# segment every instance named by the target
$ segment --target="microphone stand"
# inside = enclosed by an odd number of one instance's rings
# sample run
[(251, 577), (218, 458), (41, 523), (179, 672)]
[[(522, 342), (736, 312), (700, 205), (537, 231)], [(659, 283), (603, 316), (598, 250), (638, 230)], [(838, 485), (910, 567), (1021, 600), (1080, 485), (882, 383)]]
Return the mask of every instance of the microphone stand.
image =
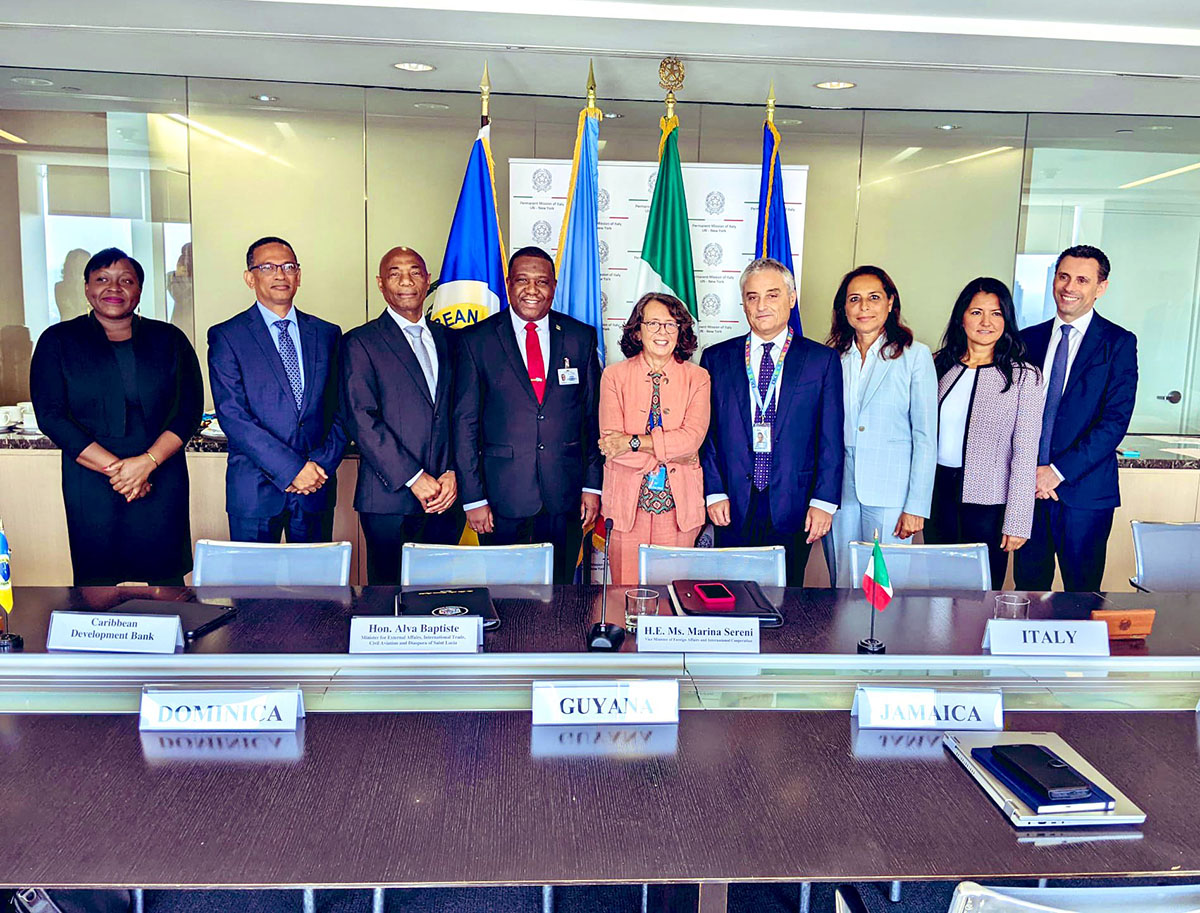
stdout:
[(609, 569), (609, 546), (613, 524), (612, 518), (605, 518), (605, 537), (602, 582), (602, 599), (601, 618), (597, 623), (593, 624), (587, 638), (587, 647), (589, 651), (617, 651), (625, 640), (626, 630), (618, 625), (607, 623), (606, 616)]

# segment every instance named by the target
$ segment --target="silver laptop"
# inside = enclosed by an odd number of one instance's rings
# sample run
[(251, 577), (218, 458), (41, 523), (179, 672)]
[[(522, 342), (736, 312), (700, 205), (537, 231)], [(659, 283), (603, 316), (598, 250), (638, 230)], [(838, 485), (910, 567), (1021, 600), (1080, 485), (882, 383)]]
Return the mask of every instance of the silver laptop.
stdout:
[[(1019, 828), (1048, 828), (1142, 824), (1146, 817), (1144, 812), (1055, 733), (1047, 732), (947, 732), (943, 738), (943, 745), (949, 749), (1012, 823)], [(1043, 746), (1058, 755), (1079, 773), (1109, 794), (1116, 803), (1114, 808), (1108, 811), (1037, 813), (1027, 805), (1012, 791), (971, 756), (972, 748), (992, 748), (1004, 744), (1034, 744)]]

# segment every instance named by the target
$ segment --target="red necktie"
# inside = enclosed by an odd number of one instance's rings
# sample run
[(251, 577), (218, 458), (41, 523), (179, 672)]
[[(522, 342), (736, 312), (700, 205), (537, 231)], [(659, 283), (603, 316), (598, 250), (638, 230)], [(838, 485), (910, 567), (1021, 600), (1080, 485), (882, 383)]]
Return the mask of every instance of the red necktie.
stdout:
[(525, 343), (527, 367), (531, 383), (539, 404), (543, 402), (545, 389), (544, 364), (540, 342), (536, 329), (536, 324), (529, 321), (526, 325), (526, 339)]

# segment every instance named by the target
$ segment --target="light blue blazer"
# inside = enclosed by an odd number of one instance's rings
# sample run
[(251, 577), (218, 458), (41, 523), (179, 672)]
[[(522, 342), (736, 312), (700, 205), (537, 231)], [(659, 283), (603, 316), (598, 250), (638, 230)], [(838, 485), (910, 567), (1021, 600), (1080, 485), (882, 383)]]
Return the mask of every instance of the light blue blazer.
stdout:
[(862, 358), (854, 344), (841, 358), (845, 401), (845, 445), (848, 456), (853, 448), (853, 476), (845, 474), (842, 493), (867, 506), (901, 508), (904, 512), (929, 518), (937, 454), (938, 383), (930, 349), (915, 340), (897, 359), (875, 360), (865, 383), (857, 411), (850, 401), (852, 360)]

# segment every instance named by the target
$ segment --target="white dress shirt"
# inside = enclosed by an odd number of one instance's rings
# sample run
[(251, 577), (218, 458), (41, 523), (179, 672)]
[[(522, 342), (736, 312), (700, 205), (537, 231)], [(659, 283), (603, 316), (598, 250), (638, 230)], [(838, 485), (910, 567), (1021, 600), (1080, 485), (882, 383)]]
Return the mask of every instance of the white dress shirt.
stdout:
[[(767, 341), (752, 332), (750, 336), (750, 366), (754, 376), (754, 382), (756, 389), (759, 382), (759, 372), (761, 365), (763, 349), (768, 342), (772, 343), (771, 354), (774, 363), (778, 364), (779, 357), (787, 338), (788, 329), (786, 326), (777, 336)], [(832, 515), (837, 509), (837, 505), (815, 498), (810, 501), (810, 507), (815, 507)], [(715, 493), (706, 496), (706, 506), (729, 498), (727, 493)], [(751, 392), (750, 399), (750, 424), (754, 425), (757, 417), (756, 412), (755, 396)], [(774, 389), (770, 390), (771, 401), (777, 402), (779, 387), (782, 383), (777, 383)], [(770, 401), (763, 404), (769, 407)]]
[(965, 437), (967, 430), (971, 401), (978, 372), (978, 368), (966, 368), (956, 380), (943, 399), (939, 411), (937, 464), (943, 466), (953, 468), (962, 468)]
[[(1050, 374), (1052, 369), (1054, 357), (1062, 336), (1061, 327), (1070, 325), (1071, 329), (1067, 337), (1068, 349), (1066, 370), (1063, 380), (1064, 391), (1074, 362), (1077, 356), (1084, 336), (1094, 316), (1094, 308), (1089, 310), (1069, 324), (1056, 314), (1051, 330), (1049, 344), (1042, 368), (1043, 374), (1043, 391), (1048, 394)], [(1062, 482), (1066, 478), (1052, 463), (1051, 468)]]
[(871, 376), (881, 359), (881, 351), (886, 341), (886, 334), (881, 333), (868, 349), (864, 360), (855, 342), (842, 357), (848, 366), (849, 384), (845, 393), (844, 426), (844, 439), (846, 447), (854, 447), (859, 423), (859, 416), (865, 391)]
[[(397, 325), (416, 356), (415, 347), (418, 343), (405, 331), (405, 327), (418, 326), (422, 327), (421, 342), (424, 346), (428, 354), (433, 374), (433, 384), (436, 390), (439, 368), (436, 346), (423, 313), (417, 322), (410, 321), (389, 306), (387, 311)], [(413, 477), (406, 481), (405, 485), (409, 488), (426, 472), (422, 468)]]
[(388, 313), (400, 328), (404, 337), (416, 355), (415, 347), (418, 344), (407, 331), (408, 327), (418, 326), (422, 328), (421, 342), (427, 353), (432, 370), (432, 382), (435, 389), (439, 378), (439, 365), (436, 345), (424, 314), (415, 322), (410, 321), (389, 306)]
[[(533, 321), (541, 350), (542, 362), (542, 376), (548, 389), (551, 384), (549, 363), (550, 350), (549, 312), (539, 320)], [(526, 346), (527, 331), (526, 326), (530, 321), (521, 317), (511, 305), (507, 309), (514, 328), (518, 348), (528, 369)], [(488, 499), (463, 504), (464, 512), (489, 504)], [(600, 490), (584, 487), (581, 492), (602, 495)]]

